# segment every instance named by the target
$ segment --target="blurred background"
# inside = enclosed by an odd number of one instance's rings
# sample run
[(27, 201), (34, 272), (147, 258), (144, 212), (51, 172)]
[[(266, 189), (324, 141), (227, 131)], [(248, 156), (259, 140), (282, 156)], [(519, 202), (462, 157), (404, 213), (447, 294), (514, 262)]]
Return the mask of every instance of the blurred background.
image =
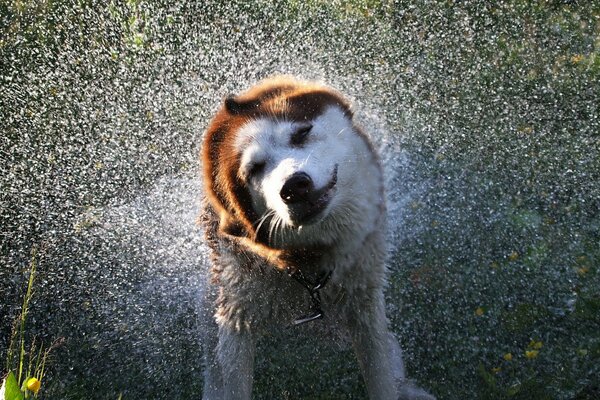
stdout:
[[(0, 377), (13, 367), (4, 363), (27, 286), (34, 248), (37, 273), (25, 331), (26, 343), (65, 340), (51, 355), (39, 395), (40, 399), (200, 399), (202, 372), (197, 300), (202, 291), (206, 251), (196, 219), (201, 195), (197, 156), (202, 133), (223, 98), (278, 72), (322, 81), (345, 93), (354, 103), (356, 117), (381, 151), (387, 178), (390, 221), (390, 283), (387, 294), (391, 325), (403, 347), (409, 376), (441, 399), (600, 399), (600, 3), (596, 1), (536, 0), (473, 1), (432, 0), (182, 1), (9, 0), (0, 2), (0, 358)], [(287, 330), (260, 341), (254, 393), (256, 399), (363, 399), (366, 395), (352, 351), (343, 344), (315, 342), (301, 330)]]

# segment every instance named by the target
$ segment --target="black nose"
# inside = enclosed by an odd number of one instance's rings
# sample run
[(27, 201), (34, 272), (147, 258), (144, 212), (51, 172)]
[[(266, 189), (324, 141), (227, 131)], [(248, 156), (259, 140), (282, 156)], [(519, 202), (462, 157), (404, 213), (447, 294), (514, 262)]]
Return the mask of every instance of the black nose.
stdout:
[(285, 183), (280, 191), (280, 195), (285, 204), (289, 204), (302, 202), (307, 200), (314, 187), (312, 180), (309, 175), (303, 172), (297, 172), (292, 175)]

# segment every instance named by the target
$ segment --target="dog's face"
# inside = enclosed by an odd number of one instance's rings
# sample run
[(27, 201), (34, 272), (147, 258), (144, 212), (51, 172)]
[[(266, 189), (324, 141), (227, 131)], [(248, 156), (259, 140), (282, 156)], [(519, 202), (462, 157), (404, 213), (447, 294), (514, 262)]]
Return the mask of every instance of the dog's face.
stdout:
[(332, 220), (347, 212), (344, 208), (356, 194), (353, 189), (356, 185), (357, 171), (363, 159), (372, 157), (366, 138), (354, 127), (348, 103), (336, 92), (324, 87), (280, 78), (262, 83), (241, 96), (228, 98), (206, 132), (202, 151), (206, 191), (213, 206), (220, 215), (220, 232), (235, 236), (248, 238), (271, 247), (281, 247), (290, 242), (301, 243), (304, 236), (316, 234)]
[[(245, 183), (251, 195), (253, 208), (260, 217), (259, 224), (266, 224), (269, 230), (297, 228), (316, 223), (328, 217), (331, 210), (335, 208), (338, 185), (343, 185), (342, 179), (344, 174), (339, 171), (353, 158), (349, 135), (353, 129), (351, 122), (338, 106), (328, 106), (323, 113), (308, 121), (288, 121), (265, 117), (250, 121), (239, 130), (236, 140), (236, 147), (240, 155), (239, 178)], [(257, 231), (264, 228), (257, 226)]]

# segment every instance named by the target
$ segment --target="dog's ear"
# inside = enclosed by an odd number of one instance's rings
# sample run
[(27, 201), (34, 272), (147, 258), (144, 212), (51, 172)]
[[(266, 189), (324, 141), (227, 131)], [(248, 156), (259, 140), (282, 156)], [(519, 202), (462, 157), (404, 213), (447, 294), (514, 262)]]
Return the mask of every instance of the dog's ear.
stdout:
[(225, 99), (224, 105), (226, 110), (229, 114), (234, 115), (239, 115), (247, 113), (259, 107), (260, 105), (260, 99), (242, 100), (235, 96), (231, 95)]
[(240, 105), (236, 100), (234, 95), (231, 95), (227, 96), (224, 103), (225, 107), (225, 108), (230, 114), (235, 115), (239, 114), (240, 109)]

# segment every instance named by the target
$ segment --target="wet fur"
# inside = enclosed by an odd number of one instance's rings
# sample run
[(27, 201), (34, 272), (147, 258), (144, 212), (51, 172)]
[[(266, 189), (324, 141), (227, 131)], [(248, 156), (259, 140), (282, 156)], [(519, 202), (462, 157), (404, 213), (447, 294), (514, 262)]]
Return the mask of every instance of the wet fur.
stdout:
[[(321, 291), (324, 318), (309, 324), (340, 327), (348, 333), (354, 347), (371, 399), (432, 399), (430, 395), (411, 385), (405, 378), (400, 349), (395, 338), (388, 329), (383, 292), (386, 282), (386, 218), (382, 172), (378, 158), (366, 135), (353, 123), (350, 105), (338, 92), (319, 84), (302, 82), (286, 76), (264, 81), (239, 96), (227, 98), (205, 132), (201, 154), (204, 178), (205, 197), (201, 219), (212, 254), (204, 318), (205, 370), (204, 399), (251, 399), (255, 342), (263, 332), (289, 326), (290, 322), (308, 311), (311, 305), (308, 291), (286, 273), (299, 270), (312, 280), (325, 271), (332, 272), (331, 280)], [(339, 172), (330, 203), (320, 219), (295, 227), (284, 206), (278, 203), (280, 185), (297, 169), (309, 171), (316, 184), (323, 186), (334, 166)], [(286, 147), (287, 135), (308, 122), (315, 134), (305, 148)], [(260, 180), (248, 181), (248, 163), (256, 162), (251, 157), (268, 158), (266, 170)]]

